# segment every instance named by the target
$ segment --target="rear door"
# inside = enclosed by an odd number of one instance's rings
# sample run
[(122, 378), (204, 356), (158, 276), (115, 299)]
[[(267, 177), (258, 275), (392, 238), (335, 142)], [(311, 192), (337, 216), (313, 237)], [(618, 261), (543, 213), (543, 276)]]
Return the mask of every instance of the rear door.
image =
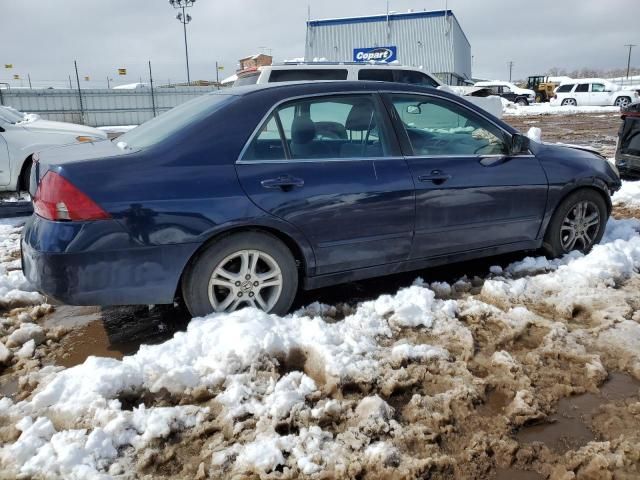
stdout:
[(533, 155), (528, 154), (512, 157), (507, 154), (510, 135), (493, 123), (457, 102), (435, 96), (398, 93), (385, 95), (385, 99), (394, 119), (416, 187), (416, 226), (411, 258), (422, 258), (531, 241), (536, 239), (544, 215), (547, 195), (547, 178), (539, 162)]
[(377, 94), (343, 94), (330, 96), (303, 98), (281, 104), (267, 119), (248, 144), (237, 164), (237, 171), (243, 187), (253, 202), (265, 211), (294, 225), (302, 231), (313, 246), (316, 258), (316, 275), (367, 267), (406, 260), (411, 248), (415, 215), (414, 189), (412, 177), (405, 160), (401, 155), (386, 112)]

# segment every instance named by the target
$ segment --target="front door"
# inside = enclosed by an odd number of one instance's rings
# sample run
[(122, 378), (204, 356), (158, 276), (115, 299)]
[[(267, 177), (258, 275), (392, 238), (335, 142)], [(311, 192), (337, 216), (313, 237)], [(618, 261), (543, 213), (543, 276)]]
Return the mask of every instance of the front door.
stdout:
[(599, 106), (604, 106), (611, 105), (610, 97), (611, 93), (606, 91), (606, 86), (601, 83), (592, 83), (591, 86), (590, 101), (590, 105)]
[(415, 202), (413, 181), (406, 162), (401, 156), (386, 112), (377, 94), (346, 94), (300, 99), (285, 103), (270, 116), (249, 144), (237, 166), (238, 175), (244, 189), (255, 204), (265, 211), (294, 225), (303, 232), (312, 245), (316, 256), (316, 270), (312, 275), (337, 272), (406, 260), (410, 254), (415, 216)]
[(491, 247), (532, 241), (536, 239), (544, 215), (547, 195), (547, 178), (536, 157), (529, 154), (511, 157), (507, 154), (510, 135), (495, 124), (457, 102), (426, 95), (402, 94), (389, 94), (386, 98), (407, 152), (407, 160), (416, 185), (416, 227), (412, 258), (430, 257)]

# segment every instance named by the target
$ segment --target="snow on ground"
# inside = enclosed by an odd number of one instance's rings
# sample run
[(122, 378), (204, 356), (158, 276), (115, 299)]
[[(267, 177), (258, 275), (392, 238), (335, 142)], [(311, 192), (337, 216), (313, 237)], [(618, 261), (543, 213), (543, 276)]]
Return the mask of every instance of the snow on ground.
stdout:
[[(1, 322), (0, 360), (25, 367), (22, 383), (30, 391), (20, 399), (0, 399), (0, 471), (7, 477), (84, 479), (93, 478), (130, 478), (132, 473), (162, 477), (221, 478), (252, 476), (275, 478), (351, 478), (366, 475), (377, 477), (483, 478), (497, 466), (530, 469), (554, 478), (600, 478), (615, 471), (636, 474), (639, 438), (630, 433), (594, 442), (565, 456), (516, 441), (511, 432), (550, 414), (558, 400), (571, 394), (597, 390), (611, 369), (625, 370), (640, 378), (640, 319), (637, 289), (640, 284), (640, 219), (611, 220), (603, 240), (589, 255), (574, 253), (555, 260), (532, 256), (504, 267), (494, 266), (486, 279), (464, 279), (452, 284), (417, 280), (413, 285), (359, 304), (338, 307), (315, 303), (282, 318), (250, 309), (192, 320), (187, 329), (162, 344), (142, 346), (138, 352), (121, 360), (93, 357), (70, 369), (36, 362), (55, 342), (55, 334), (44, 330), (36, 320), (48, 309), (24, 281), (17, 256), (20, 226), (0, 224), (0, 302), (8, 307), (36, 305), (10, 312)], [(640, 188), (627, 181), (613, 201), (639, 204)], [(640, 431), (640, 401), (619, 408)], [(478, 407), (491, 408), (492, 391), (506, 399), (490, 416)]]
[(622, 188), (617, 192), (613, 195), (612, 202), (615, 204), (622, 204), (633, 207), (640, 208), (640, 182), (632, 181), (622, 181)]
[(616, 113), (620, 113), (620, 108), (613, 106), (558, 106), (547, 103), (538, 103), (526, 106), (522, 106), (503, 100), (503, 112), (505, 116), (529, 116), (552, 115), (592, 114)]

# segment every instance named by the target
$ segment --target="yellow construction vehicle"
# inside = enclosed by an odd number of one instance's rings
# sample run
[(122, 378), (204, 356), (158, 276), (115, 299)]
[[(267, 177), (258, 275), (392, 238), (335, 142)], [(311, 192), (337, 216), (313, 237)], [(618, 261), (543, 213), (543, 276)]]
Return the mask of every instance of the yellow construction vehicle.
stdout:
[(534, 91), (536, 94), (536, 102), (547, 102), (553, 97), (555, 88), (559, 86), (559, 82), (550, 82), (548, 76), (529, 76), (527, 82), (527, 88)]

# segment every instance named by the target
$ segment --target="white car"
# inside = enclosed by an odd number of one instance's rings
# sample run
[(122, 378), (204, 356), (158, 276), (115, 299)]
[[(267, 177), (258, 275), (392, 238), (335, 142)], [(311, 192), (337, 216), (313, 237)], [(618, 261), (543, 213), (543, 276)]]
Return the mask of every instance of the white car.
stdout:
[(633, 90), (623, 90), (617, 85), (603, 79), (597, 78), (590, 79), (582, 79), (564, 83), (556, 88), (554, 97), (550, 101), (551, 105), (574, 106), (617, 106), (623, 108), (632, 103), (640, 100), (640, 96), (638, 92)]
[(106, 133), (94, 128), (75, 124), (43, 120), (36, 114), (25, 114), (10, 107), (0, 106), (0, 191), (9, 191), (28, 190), (28, 186), (33, 154), (50, 147), (80, 142), (90, 142), (104, 140), (108, 138)]
[(510, 82), (497, 80), (495, 81), (486, 81), (476, 82), (473, 86), (486, 88), (490, 90), (492, 94), (499, 96), (519, 105), (527, 105), (535, 103), (536, 95), (534, 91), (530, 89), (523, 89)]
[[(455, 90), (446, 85), (433, 75), (418, 68), (393, 63), (305, 62), (291, 62), (286, 64), (265, 66), (247, 69), (238, 73), (233, 85), (234, 87), (253, 84), (261, 84), (290, 81), (298, 81), (347, 80), (351, 81), (364, 80), (382, 81), (422, 85), (445, 90), (458, 94)], [(486, 97), (479, 97), (467, 95), (462, 95), (467, 100), (490, 113), (498, 118), (502, 118), (503, 110), (502, 102), (499, 97), (494, 96)]]

